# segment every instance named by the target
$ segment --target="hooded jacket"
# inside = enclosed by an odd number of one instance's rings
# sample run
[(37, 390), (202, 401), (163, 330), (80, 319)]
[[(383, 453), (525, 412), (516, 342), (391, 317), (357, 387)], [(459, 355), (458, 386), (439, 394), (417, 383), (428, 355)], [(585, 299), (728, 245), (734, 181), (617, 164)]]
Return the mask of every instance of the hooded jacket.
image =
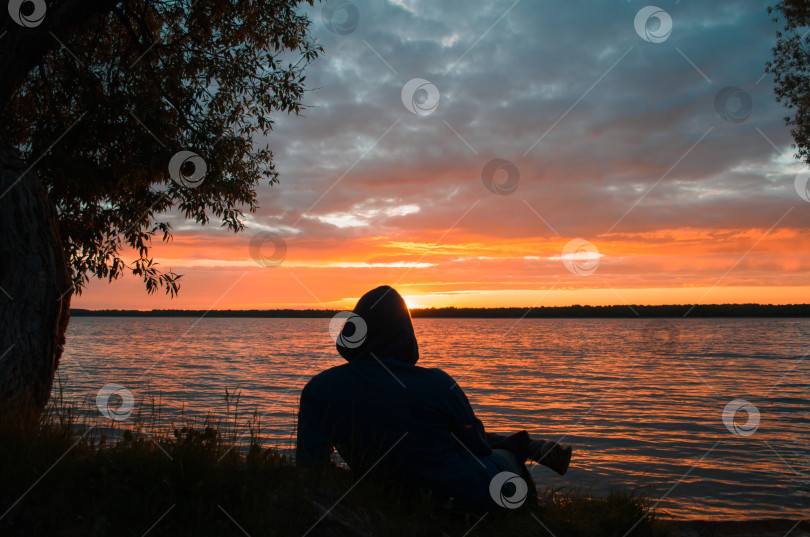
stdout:
[(392, 486), (416, 486), (430, 490), (441, 501), (453, 498), (453, 505), (467, 510), (484, 511), (494, 505), (489, 493), (491, 478), (508, 468), (503, 458), (493, 454), (487, 442), (483, 425), (476, 417), (465, 394), (449, 375), (437, 368), (417, 367), (418, 347), (409, 311), (402, 298), (392, 287), (384, 286), (372, 290), (361, 298), (337, 338), (337, 350), (348, 362), (324, 371), (312, 378), (303, 389), (300, 399), (296, 454), (297, 464), (305, 466), (327, 466), (334, 447), (353, 471), (373, 473)]

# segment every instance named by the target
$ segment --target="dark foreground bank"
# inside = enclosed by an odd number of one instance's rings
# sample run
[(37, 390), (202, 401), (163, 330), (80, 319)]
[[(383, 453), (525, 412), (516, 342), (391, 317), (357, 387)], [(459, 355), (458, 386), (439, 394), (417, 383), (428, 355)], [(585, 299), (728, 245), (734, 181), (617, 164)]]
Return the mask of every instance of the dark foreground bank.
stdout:
[[(401, 536), (530, 536), (557, 537), (576, 536), (753, 535), (735, 532), (751, 528), (727, 523), (673, 524), (654, 509), (652, 499), (627, 491), (615, 491), (604, 497), (593, 497), (585, 491), (546, 491), (543, 506), (514, 509), (497, 508), (483, 516), (450, 511), (434, 504), (428, 496), (403, 497), (395, 490), (339, 469), (320, 475), (299, 470), (276, 451), (261, 447), (255, 437), (261, 425), (257, 415), (240, 418), (230, 398), (224, 419), (197, 424), (187, 423), (165, 430), (156, 430), (157, 405), (144, 405), (127, 422), (131, 428), (124, 430), (92, 417), (79, 419), (69, 406), (51, 407), (38, 431), (27, 435), (4, 433), (0, 441), (0, 535), (176, 536), (197, 535), (394, 537)], [(783, 537), (792, 521), (769, 521), (759, 534)], [(808, 523), (794, 527), (790, 537), (807, 533)]]
[[(276, 451), (260, 446), (255, 436), (261, 426), (258, 415), (241, 418), (232, 393), (226, 397), (226, 418), (198, 424), (184, 423), (162, 431), (155, 425), (159, 407), (153, 403), (144, 405), (125, 422), (131, 428), (124, 430), (105, 418), (78, 417), (74, 408), (63, 404), (51, 405), (38, 431), (27, 435), (5, 432), (0, 442), (0, 535), (176, 536), (180, 535), (319, 536), (485, 536), (492, 535), (531, 536), (617, 535), (652, 536), (666, 533), (646, 497), (620, 491), (598, 499), (583, 493), (557, 491), (549, 494), (546, 507), (498, 508), (484, 516), (449, 511), (434, 504), (428, 496), (402, 497), (394, 486), (385, 487), (342, 469), (316, 474), (298, 469)], [(92, 416), (92, 406), (87, 406), (85, 416)]]

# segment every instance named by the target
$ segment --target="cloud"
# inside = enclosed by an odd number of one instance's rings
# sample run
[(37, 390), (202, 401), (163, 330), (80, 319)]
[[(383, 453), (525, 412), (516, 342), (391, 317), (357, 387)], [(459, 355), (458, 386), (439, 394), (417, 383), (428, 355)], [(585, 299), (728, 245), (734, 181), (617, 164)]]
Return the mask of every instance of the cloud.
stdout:
[[(777, 28), (766, 11), (767, 3), (729, 0), (708, 3), (667, 1), (657, 4), (672, 16), (673, 30), (666, 42), (650, 43), (639, 37), (633, 25), (640, 3), (608, 3), (503, 1), (481, 2), (409, 0), (351, 0), (359, 14), (357, 29), (342, 36), (329, 30), (321, 19), (321, 4), (306, 8), (325, 53), (309, 70), (304, 117), (279, 116), (271, 136), (255, 141), (273, 149), (282, 184), (258, 186), (261, 209), (247, 220), (247, 238), (223, 234), (209, 228), (179, 228), (171, 257), (187, 259), (188, 246), (205, 242), (222, 255), (200, 257), (193, 265), (214, 267), (248, 258), (246, 243), (253, 232), (274, 231), (287, 239), (287, 263), (329, 279), (351, 270), (384, 270), (389, 283), (505, 289), (548, 285), (559, 276), (562, 243), (579, 236), (600, 245), (600, 272), (612, 278), (611, 287), (711, 285), (771, 227), (780, 222), (727, 278), (738, 283), (789, 281), (797, 285), (808, 264), (807, 242), (810, 206), (796, 195), (792, 178), (803, 167), (792, 158), (791, 137), (783, 119), (786, 111), (775, 102), (771, 79), (763, 74)], [(402, 104), (401, 89), (411, 78), (426, 78), (441, 94), (435, 112), (420, 117)], [(495, 158), (511, 161), (520, 175), (511, 195), (492, 193), (482, 182), (483, 165)], [(751, 102), (729, 99), (718, 104), (718, 94), (733, 85)], [(744, 121), (728, 122), (718, 110), (729, 110)], [(329, 300), (353, 295), (334, 289)]]

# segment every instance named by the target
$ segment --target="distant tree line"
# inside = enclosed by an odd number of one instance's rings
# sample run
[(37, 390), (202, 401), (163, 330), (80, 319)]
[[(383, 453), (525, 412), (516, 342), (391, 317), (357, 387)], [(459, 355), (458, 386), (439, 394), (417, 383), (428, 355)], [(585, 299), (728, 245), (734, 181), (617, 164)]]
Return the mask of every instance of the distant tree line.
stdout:
[[(709, 317), (810, 317), (810, 304), (769, 305), (757, 304), (711, 304), (694, 306), (686, 305), (619, 305), (599, 306), (575, 305), (571, 306), (526, 308), (514, 307), (488, 308), (460, 308), (452, 307), (411, 309), (411, 316), (416, 318), (621, 318)], [(214, 310), (210, 311), (173, 309), (131, 310), (107, 309), (103, 310), (71, 309), (71, 316), (80, 317), (94, 316), (113, 317), (199, 317), (204, 315), (208, 317), (267, 318), (325, 318), (334, 316), (339, 310), (324, 309)]]

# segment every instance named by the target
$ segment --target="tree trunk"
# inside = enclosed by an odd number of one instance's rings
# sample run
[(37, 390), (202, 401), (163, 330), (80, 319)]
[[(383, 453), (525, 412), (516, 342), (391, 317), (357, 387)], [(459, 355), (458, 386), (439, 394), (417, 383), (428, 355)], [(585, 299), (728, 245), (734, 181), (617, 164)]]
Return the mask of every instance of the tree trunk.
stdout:
[[(49, 398), (55, 372), (61, 356), (68, 322), (72, 283), (58, 231), (56, 211), (41, 181), (33, 171), (28, 171), (14, 148), (4, 138), (0, 124), (0, 426), (6, 421), (17, 427), (35, 426)], [(121, 0), (60, 0), (47, 2), (47, 13), (43, 22), (33, 27), (22, 27), (5, 14), (0, 15), (0, 114), (4, 111), (25, 76), (40, 63), (48, 51), (57, 48), (92, 17), (109, 12)]]
[(56, 212), (43, 185), (35, 173), (27, 170), (13, 148), (0, 136), (0, 421), (2, 425), (25, 429), (35, 426), (49, 399), (55, 372), (62, 353), (69, 316), (72, 283), (57, 225)]

